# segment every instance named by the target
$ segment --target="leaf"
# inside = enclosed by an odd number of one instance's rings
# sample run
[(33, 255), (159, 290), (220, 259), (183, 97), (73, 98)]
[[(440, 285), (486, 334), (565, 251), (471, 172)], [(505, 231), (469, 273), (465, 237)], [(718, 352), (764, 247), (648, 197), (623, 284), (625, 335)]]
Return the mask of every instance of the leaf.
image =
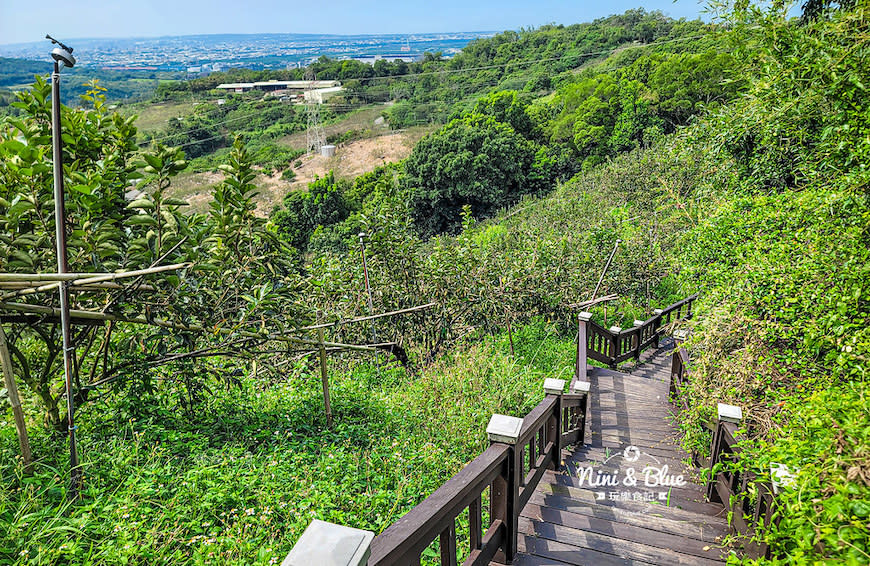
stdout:
[(142, 197), (130, 203), (126, 208), (137, 209), (155, 209), (155, 204), (148, 198)]
[(144, 214), (140, 214), (129, 217), (125, 222), (127, 225), (140, 226), (156, 226), (157, 224), (156, 220), (152, 217)]
[(35, 209), (34, 205), (30, 202), (26, 200), (21, 200), (9, 206), (9, 215), (12, 217), (16, 217), (20, 216), (26, 212)]
[(92, 195), (95, 188), (85, 185), (79, 184), (70, 186), (71, 190), (84, 194), (88, 195)]
[(14, 250), (16, 251), (12, 251), (10, 255), (19, 261), (28, 266), (32, 268), (34, 264), (34, 262), (30, 255), (24, 252), (19, 250)]
[(163, 167), (163, 163), (161, 159), (156, 156), (148, 154), (145, 154), (143, 157), (148, 164), (157, 171), (161, 170)]

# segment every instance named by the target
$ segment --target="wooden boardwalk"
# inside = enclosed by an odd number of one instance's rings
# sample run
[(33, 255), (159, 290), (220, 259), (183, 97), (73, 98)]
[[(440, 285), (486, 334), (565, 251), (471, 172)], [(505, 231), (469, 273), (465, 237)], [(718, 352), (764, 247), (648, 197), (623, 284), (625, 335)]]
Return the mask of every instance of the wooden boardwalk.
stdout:
[[(628, 373), (597, 368), (590, 371), (591, 401), (585, 445), (562, 451), (563, 461), (558, 471), (548, 471), (520, 515), (518, 548), (520, 553), (512, 564), (523, 566), (551, 565), (672, 564), (724, 564), (725, 553), (719, 544), (729, 532), (723, 505), (705, 502), (705, 488), (699, 484), (689, 456), (677, 446), (678, 432), (672, 418), (672, 407), (668, 402), (672, 341), (666, 340), (660, 348), (647, 352), (632, 372)], [(681, 485), (662, 485), (664, 478), (682, 475), (685, 483)]]

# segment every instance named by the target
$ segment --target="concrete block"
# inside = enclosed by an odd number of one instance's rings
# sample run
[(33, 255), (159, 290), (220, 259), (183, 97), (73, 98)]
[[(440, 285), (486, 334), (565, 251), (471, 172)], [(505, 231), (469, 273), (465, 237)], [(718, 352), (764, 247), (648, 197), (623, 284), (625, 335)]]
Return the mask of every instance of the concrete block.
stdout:
[(312, 565), (325, 566), (365, 566), (370, 556), (370, 545), (375, 533), (368, 531), (334, 524), (314, 519), (282, 562), (282, 566), (308, 566)]
[(584, 312), (579, 313), (578, 317), (580, 321), (588, 322), (593, 317), (592, 313), (584, 311)]
[(718, 420), (738, 424), (742, 421), (743, 416), (741, 407), (720, 403), (717, 404)]
[(587, 381), (581, 381), (577, 380), (573, 385), (573, 393), (578, 394), (589, 393), (591, 387), (591, 383)]
[(513, 445), (517, 442), (523, 423), (523, 419), (505, 415), (494, 414), (491, 418), (486, 430), (489, 439), (493, 442), (500, 442)]
[(547, 378), (544, 382), (544, 390), (545, 394), (554, 394), (559, 395), (563, 393), (566, 381), (564, 380), (552, 378)]

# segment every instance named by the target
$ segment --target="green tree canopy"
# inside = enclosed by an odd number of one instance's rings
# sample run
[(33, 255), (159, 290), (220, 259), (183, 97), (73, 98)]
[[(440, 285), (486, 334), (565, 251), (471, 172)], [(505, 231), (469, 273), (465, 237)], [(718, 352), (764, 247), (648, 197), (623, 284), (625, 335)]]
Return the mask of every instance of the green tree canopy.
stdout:
[(406, 162), (402, 186), (408, 195), (412, 218), (423, 234), (434, 234), (457, 229), (460, 225), (460, 211), (468, 204), (476, 218), (492, 214), (497, 209), (514, 203), (524, 194), (531, 191), (527, 181), (534, 161), (535, 146), (509, 126), (490, 116), (473, 114), (455, 120), (419, 142)]

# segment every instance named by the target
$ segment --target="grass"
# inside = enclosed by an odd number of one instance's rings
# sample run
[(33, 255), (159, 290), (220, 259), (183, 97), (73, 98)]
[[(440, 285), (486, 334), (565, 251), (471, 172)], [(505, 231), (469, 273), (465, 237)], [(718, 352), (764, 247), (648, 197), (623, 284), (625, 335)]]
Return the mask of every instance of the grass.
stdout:
[(133, 396), (117, 394), (80, 412), (80, 440), (86, 480), (80, 502), (66, 503), (66, 444), (31, 425), (38, 460), (35, 476), (25, 477), (13, 456), (17, 446), (10, 422), (0, 427), (0, 474), (4, 487), (0, 494), (0, 563), (34, 564), (274, 564), (280, 561), (313, 517), (379, 532), (423, 499), (486, 447), (485, 425), (493, 411), (521, 416), (541, 400), (543, 377), (571, 375), (573, 344), (555, 337), (553, 328), (539, 321), (515, 332), (516, 356), (510, 357), (506, 336), (488, 337), (455, 351), (418, 376), (409, 376), (403, 370), (360, 363), (331, 376), (334, 427), (326, 428), (317, 373), (299, 365), (277, 384), (245, 380), (240, 388), (218, 389), (190, 415), (177, 409), (177, 392), (170, 389)]
[(168, 102), (154, 103), (150, 102), (146, 103), (121, 106), (119, 110), (123, 115), (128, 116), (138, 114), (136, 125), (140, 133), (152, 133), (165, 130), (170, 119), (177, 118), (193, 113), (196, 103), (192, 102)]

